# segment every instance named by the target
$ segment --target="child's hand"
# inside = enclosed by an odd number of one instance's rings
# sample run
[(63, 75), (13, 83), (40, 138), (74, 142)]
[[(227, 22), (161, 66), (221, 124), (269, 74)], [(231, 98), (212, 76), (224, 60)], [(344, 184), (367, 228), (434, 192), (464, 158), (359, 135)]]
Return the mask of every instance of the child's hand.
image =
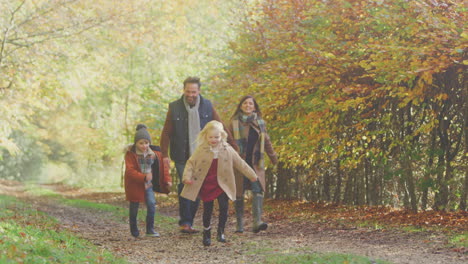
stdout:
[(183, 183), (189, 185), (193, 184), (193, 181), (191, 180), (184, 180)]
[(145, 190), (152, 187), (153, 185), (151, 181), (147, 182), (145, 182)]
[(147, 173), (145, 179), (147, 182), (151, 182), (152, 180), (152, 173)]
[(255, 182), (258, 181), (258, 177), (252, 180), (251, 181), (251, 182)]
[(167, 184), (165, 184), (169, 187), (172, 187), (172, 182), (167, 182)]
[(164, 157), (163, 160), (164, 166), (166, 166), (169, 171), (170, 169), (170, 161), (168, 157)]

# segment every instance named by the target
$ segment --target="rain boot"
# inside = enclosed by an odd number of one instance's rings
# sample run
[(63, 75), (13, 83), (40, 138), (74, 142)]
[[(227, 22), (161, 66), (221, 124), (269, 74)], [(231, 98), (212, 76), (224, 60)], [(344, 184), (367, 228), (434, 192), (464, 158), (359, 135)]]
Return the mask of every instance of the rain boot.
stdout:
[(267, 223), (262, 222), (261, 218), (262, 214), (263, 204), (263, 195), (258, 193), (254, 193), (253, 198), (252, 208), (253, 214), (253, 232), (256, 233), (260, 232), (262, 230), (266, 230), (268, 226)]
[(224, 232), (224, 228), (218, 227), (217, 234), (217, 241), (224, 243), (226, 242), (226, 240)]
[(203, 232), (203, 245), (206, 246), (210, 246), (211, 244), (211, 228), (207, 229), (204, 229)]
[(235, 204), (235, 210), (237, 222), (236, 233), (243, 233), (244, 229), (243, 228), (243, 223), (244, 205), (244, 199), (242, 198), (238, 199), (236, 199)]
[(146, 236), (151, 237), (160, 237), (160, 234), (154, 230), (154, 213), (148, 212), (146, 219)]

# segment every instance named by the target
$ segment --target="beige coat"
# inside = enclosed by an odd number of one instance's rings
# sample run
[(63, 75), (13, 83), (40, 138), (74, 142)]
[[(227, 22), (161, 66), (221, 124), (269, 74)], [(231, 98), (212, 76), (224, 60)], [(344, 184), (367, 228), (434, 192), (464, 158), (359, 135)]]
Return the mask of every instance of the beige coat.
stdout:
[[(223, 144), (219, 151), (218, 156), (217, 178), (219, 185), (231, 200), (235, 200), (236, 196), (236, 185), (235, 181), (234, 168), (251, 180), (256, 180), (257, 176), (255, 172), (238, 154), (228, 143), (221, 143)], [(189, 159), (186, 164), (183, 175), (183, 180), (192, 180), (193, 184), (187, 185), (186, 183), (181, 193), (181, 196), (190, 200), (195, 201), (198, 195), (213, 160), (214, 154), (208, 145), (199, 146)]]

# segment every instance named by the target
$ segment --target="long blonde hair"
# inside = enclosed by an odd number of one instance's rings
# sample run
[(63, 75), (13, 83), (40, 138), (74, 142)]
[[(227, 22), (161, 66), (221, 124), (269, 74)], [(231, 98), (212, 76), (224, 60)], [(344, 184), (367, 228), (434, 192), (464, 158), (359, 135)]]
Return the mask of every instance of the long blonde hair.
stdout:
[(214, 120), (213, 120), (209, 122), (208, 122), (199, 134), (197, 138), (198, 147), (199, 146), (200, 146), (208, 144), (207, 139), (207, 135), (209, 131), (214, 130), (220, 132), (221, 138), (221, 142), (223, 143), (227, 142), (227, 135), (226, 131), (225, 131), (222, 123), (218, 121)]

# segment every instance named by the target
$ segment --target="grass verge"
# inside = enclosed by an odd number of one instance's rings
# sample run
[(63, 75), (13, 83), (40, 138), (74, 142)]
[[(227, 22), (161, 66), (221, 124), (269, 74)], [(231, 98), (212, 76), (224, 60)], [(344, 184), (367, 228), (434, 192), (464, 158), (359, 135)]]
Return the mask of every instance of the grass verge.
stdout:
[(372, 260), (366, 257), (344, 254), (326, 253), (328, 254), (320, 254), (307, 254), (289, 255), (285, 255), (277, 254), (268, 256), (263, 263), (266, 264), (287, 264), (291, 263), (302, 264), (308, 264), (312, 263), (317, 264), (389, 264), (390, 262), (379, 260)]
[[(113, 219), (122, 223), (128, 223), (128, 208), (121, 207), (103, 203), (98, 203), (80, 199), (70, 199), (62, 197), (61, 195), (49, 189), (36, 185), (32, 184), (27, 187), (26, 190), (30, 194), (38, 196), (45, 196), (51, 199), (56, 199), (61, 203), (73, 207), (94, 210), (102, 212), (106, 212), (110, 213)], [(155, 220), (155, 225), (163, 229), (168, 230), (172, 228), (177, 221), (175, 218), (164, 216), (160, 214), (156, 213)], [(139, 211), (138, 216), (138, 221), (145, 221), (146, 217), (146, 207), (142, 204)], [(164, 199), (164, 197), (159, 197), (160, 199)]]
[(456, 234), (451, 237), (449, 241), (449, 243), (456, 247), (463, 247), (468, 248), (468, 232), (464, 232), (463, 234)]
[[(114, 219), (126, 223), (128, 220), (128, 208), (106, 204), (100, 203), (91, 202), (86, 200), (76, 199), (69, 199), (61, 198), (60, 202), (73, 207), (89, 209), (108, 212), (112, 213)], [(155, 219), (155, 225), (156, 225), (163, 229), (170, 229), (177, 220), (171, 217), (164, 216), (160, 214), (156, 214)], [(141, 206), (138, 215), (138, 221), (145, 221), (146, 217), (146, 206)]]
[(68, 232), (61, 230), (56, 220), (9, 196), (0, 195), (0, 237), (0, 263), (128, 263), (123, 259), (115, 257), (109, 252), (98, 248), (87, 241), (76, 237)]

